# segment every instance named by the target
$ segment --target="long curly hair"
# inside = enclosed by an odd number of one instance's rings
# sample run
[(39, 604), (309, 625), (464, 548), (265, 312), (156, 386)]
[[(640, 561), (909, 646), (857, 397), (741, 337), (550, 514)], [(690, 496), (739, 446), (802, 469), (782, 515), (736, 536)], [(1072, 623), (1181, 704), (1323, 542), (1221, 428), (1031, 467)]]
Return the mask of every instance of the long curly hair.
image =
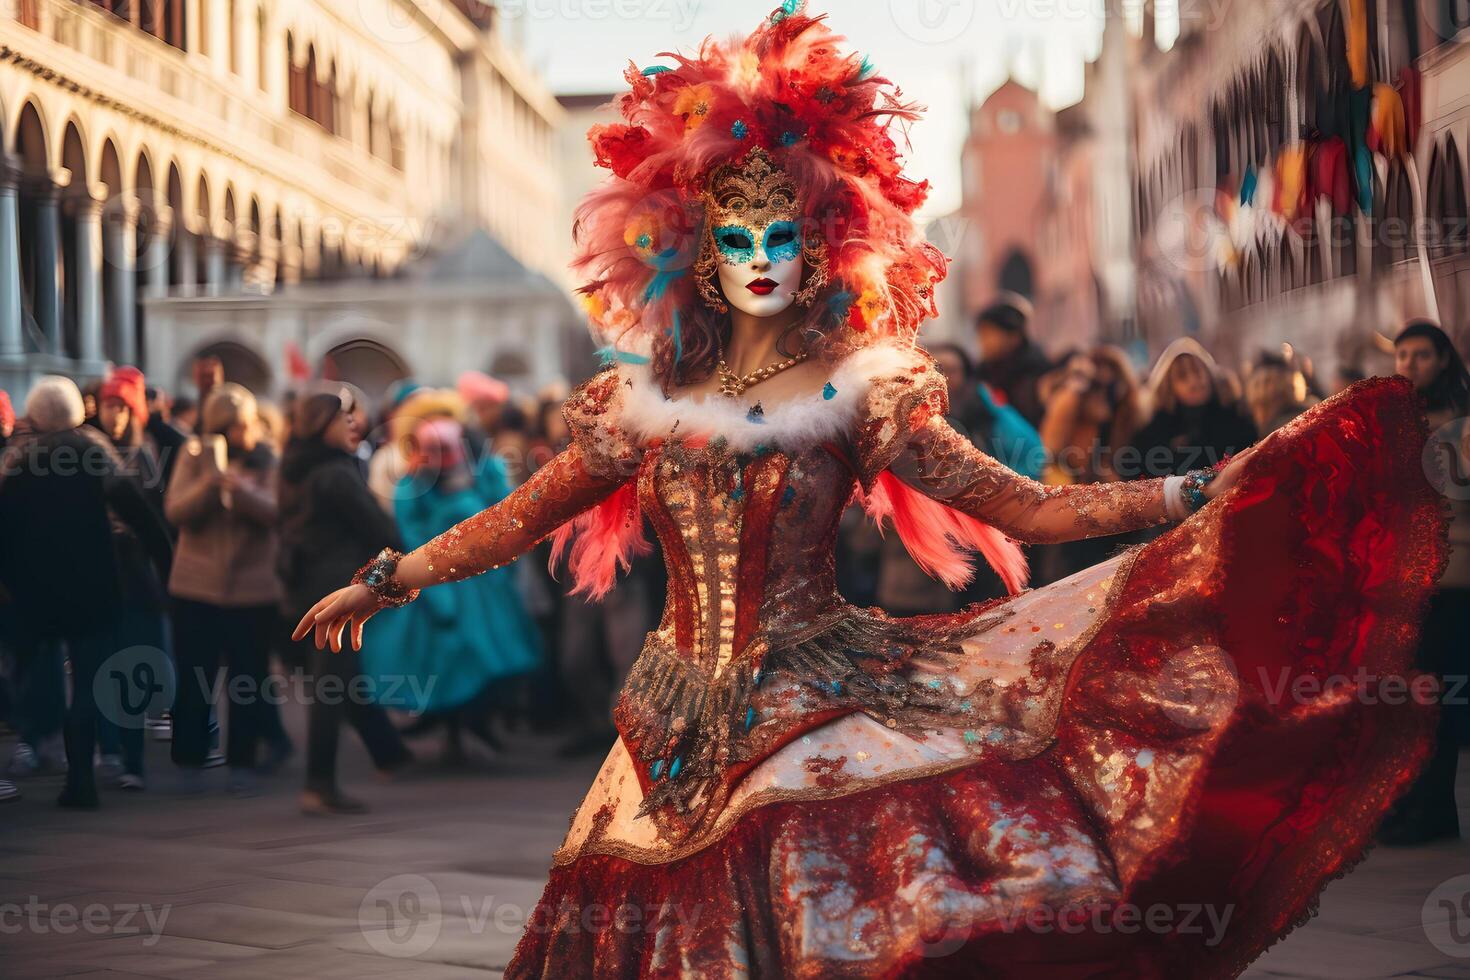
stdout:
[(672, 62), (624, 72), (630, 90), (613, 101), (623, 121), (593, 127), (588, 134), (598, 164), (613, 174), (585, 197), (575, 212), (573, 270), (587, 281), (580, 289), (597, 339), (615, 350), (649, 349), (655, 374), (667, 388), (708, 377), (729, 332), (729, 315), (714, 312), (699, 296), (692, 271), (706, 227), (702, 195), (711, 172), (761, 146), (798, 187), (803, 235), (817, 234), (826, 245), (829, 281), (781, 340), (788, 347), (799, 337), (807, 348), (853, 348), (888, 336), (912, 340), (923, 320), (936, 315), (934, 288), (946, 273), (947, 259), (924, 238), (911, 216), (927, 195), (928, 184), (905, 178), (892, 128), (917, 119), (922, 111), (856, 53), (845, 50), (822, 16), (807, 16), (797, 0), (789, 0), (749, 36), (721, 43), (707, 38), (694, 57), (669, 52), (658, 56)]

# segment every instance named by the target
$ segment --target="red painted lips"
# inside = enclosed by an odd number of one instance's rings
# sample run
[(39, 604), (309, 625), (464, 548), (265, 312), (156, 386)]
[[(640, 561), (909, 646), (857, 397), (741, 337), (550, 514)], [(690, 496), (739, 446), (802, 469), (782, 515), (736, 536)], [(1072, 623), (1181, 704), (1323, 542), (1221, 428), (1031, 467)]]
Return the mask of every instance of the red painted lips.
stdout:
[(767, 295), (778, 287), (778, 283), (767, 278), (762, 277), (751, 281), (747, 284), (747, 288), (754, 293), (762, 296)]

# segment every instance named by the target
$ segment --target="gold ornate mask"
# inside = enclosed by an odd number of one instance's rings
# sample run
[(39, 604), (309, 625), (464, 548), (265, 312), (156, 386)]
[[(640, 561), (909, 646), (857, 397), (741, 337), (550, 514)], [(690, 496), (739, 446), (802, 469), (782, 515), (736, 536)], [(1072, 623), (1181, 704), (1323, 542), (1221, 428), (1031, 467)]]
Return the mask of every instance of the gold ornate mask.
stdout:
[(776, 220), (796, 222), (800, 216), (796, 186), (793, 180), (776, 166), (764, 148), (757, 147), (749, 151), (741, 165), (726, 164), (711, 173), (705, 193), (706, 208), (712, 228), (727, 224), (742, 225), (757, 233)]

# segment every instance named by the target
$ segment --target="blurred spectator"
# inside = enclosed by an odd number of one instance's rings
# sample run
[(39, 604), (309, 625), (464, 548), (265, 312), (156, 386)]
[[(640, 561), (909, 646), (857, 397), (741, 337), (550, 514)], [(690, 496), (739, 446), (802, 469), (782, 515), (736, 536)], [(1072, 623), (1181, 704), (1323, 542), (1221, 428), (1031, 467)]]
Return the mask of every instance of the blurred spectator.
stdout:
[(512, 485), (517, 487), (530, 476), (530, 459), (532, 444), (532, 433), (529, 413), (515, 402), (507, 402), (500, 410), (498, 429), (491, 442), (491, 452), (502, 461)]
[(120, 475), (117, 453), (96, 428), (84, 425), (84, 404), (75, 383), (59, 376), (40, 379), (26, 400), (27, 433), (7, 446), (0, 490), (0, 579), (15, 602), (23, 744), (32, 749), (64, 694), (58, 656), (63, 649), (71, 664), (72, 699), (64, 720), (68, 779), (58, 802), (69, 807), (94, 808), (99, 804), (93, 767), (98, 715), (93, 684), (100, 666), (117, 648), (117, 614), (124, 600), (124, 572), (115, 549), (114, 524), (135, 536), (157, 567), (168, 567), (168, 535), (134, 482)]
[(567, 447), (570, 441), (570, 433), (561, 414), (562, 399), (543, 397), (538, 402), (535, 432), (532, 438), (528, 468), (533, 472)]
[(261, 437), (279, 456), (289, 438), (289, 428), (281, 408), (271, 401), (260, 400), (257, 405)]
[(173, 425), (181, 433), (186, 436), (194, 434), (197, 430), (198, 424), (198, 402), (194, 399), (184, 395), (179, 395), (173, 399), (170, 418)]
[(1044, 352), (1029, 336), (1028, 324), (1031, 314), (1031, 303), (1017, 294), (1005, 293), (978, 314), (975, 323), (981, 355), (978, 376), (1004, 399), (1005, 403), (1015, 407), (1033, 427), (1040, 427), (1044, 410), (1037, 388), (1039, 381), (1052, 367)]
[[(518, 561), (474, 577), (423, 592), (420, 602), (382, 613), (373, 643), (362, 652), (363, 670), (369, 677), (418, 677), (421, 685), (396, 688), (412, 696), (411, 710), (425, 714), (427, 723), (415, 727), (418, 732), (442, 721), (447, 729), (446, 759), (454, 764), (465, 760), (459, 732), (466, 729), (493, 750), (501, 748), (492, 719), (505, 702), (504, 680), (534, 670), (541, 662), (539, 634), (523, 606), (517, 583)], [(501, 460), (493, 456), (473, 470), (467, 457), (464, 430), (457, 421), (442, 418), (426, 420), (413, 433), (409, 475), (402, 480), (396, 500), (396, 517), (407, 548), (417, 548), (441, 532), (497, 503), (511, 492)]]
[[(278, 571), (284, 589), (286, 617), (295, 624), (318, 599), (340, 588), (384, 547), (403, 548), (397, 528), (364, 482), (355, 451), (362, 438), (357, 400), (347, 386), (333, 386), (330, 390), (299, 394), (294, 404), (291, 431), (281, 467), (279, 520), (281, 543)], [(381, 707), (361, 697), (363, 686), (359, 654), (346, 643), (340, 653), (316, 649), (309, 637), (302, 641), (316, 687), (309, 705), (307, 774), (301, 801), (302, 811), (315, 814), (364, 812), (365, 805), (341, 792), (337, 779), (337, 752), (341, 724), (345, 721), (357, 731), (380, 773), (389, 774), (413, 759)]]
[(191, 378), (196, 388), (198, 405), (203, 406), (214, 388), (225, 382), (223, 363), (220, 358), (214, 355), (204, 355), (195, 358), (191, 364)]
[(1049, 461), (1043, 480), (1052, 485), (1118, 480), (1113, 458), (1116, 447), (1129, 445), (1143, 423), (1140, 389), (1126, 354), (1116, 347), (1100, 346), (1087, 353), (1079, 353), (1068, 358), (1062, 371), (1049, 374), (1041, 385), (1047, 407), (1040, 434)]
[(1185, 474), (1191, 469), (1211, 466), (1227, 455), (1246, 449), (1256, 438), (1255, 426), (1232, 405), (1222, 400), (1215, 361), (1196, 340), (1181, 337), (1166, 348), (1150, 375), (1149, 385), (1154, 414), (1134, 438), (1129, 453), (1115, 458), (1114, 468), (1123, 479)]
[(2, 451), (14, 432), (15, 426), (15, 414), (8, 392), (0, 390), (0, 451)]
[(490, 443), (499, 432), (501, 414), (510, 397), (508, 386), (502, 381), (478, 371), (465, 371), (457, 379), (456, 390), (472, 414), (466, 430), (475, 458), (483, 458)]
[(1330, 389), (1328, 393), (1334, 395), (1344, 390), (1351, 385), (1364, 379), (1366, 376), (1361, 368), (1355, 365), (1345, 364), (1339, 364), (1334, 373)]
[(189, 440), (177, 463), (165, 497), (166, 514), (180, 533), (168, 590), (173, 597), (174, 642), (179, 676), (173, 715), (173, 762), (191, 772), (205, 765), (208, 747), (208, 717), (222, 654), (231, 698), (226, 753), (234, 792), (249, 792), (258, 744), (274, 728), (264, 690), (269, 671), (268, 649), (278, 591), (275, 575), (276, 455), (260, 438), (255, 398), (249, 391), (231, 382), (214, 385), (203, 406), (200, 435)]
[(148, 410), (145, 431), (155, 449), (159, 463), (159, 487), (166, 490), (174, 463), (186, 440), (186, 434), (172, 421), (175, 405), (161, 389), (149, 387), (145, 390)]
[[(130, 478), (153, 507), (161, 524), (164, 516), (164, 489), (157, 451), (145, 432), (149, 416), (143, 374), (135, 368), (126, 367), (115, 370), (99, 388), (99, 425), (122, 459), (121, 473)], [(121, 574), (121, 594), (115, 629), (116, 648), (147, 647), (163, 652), (167, 645), (165, 624), (168, 566), (156, 567), (136, 534), (126, 524), (114, 521), (114, 543)], [(105, 768), (119, 767), (118, 786), (133, 791), (143, 790), (143, 728), (121, 727), (104, 718), (99, 723), (99, 746)]]
[(104, 380), (98, 390), (98, 426), (112, 443), (122, 460), (126, 471), (136, 479), (140, 488), (148, 495), (160, 514), (163, 510), (163, 498), (166, 485), (163, 480), (159, 449), (149, 433), (148, 424), (150, 418), (143, 375), (137, 368), (123, 367), (117, 369)]
[(1306, 375), (1288, 354), (1268, 351), (1260, 353), (1253, 363), (1245, 384), (1246, 402), (1259, 435), (1266, 436), (1302, 413), (1311, 404)]
[[(1460, 744), (1470, 730), (1470, 712), (1465, 699), (1470, 662), (1464, 641), (1470, 636), (1470, 502), (1464, 492), (1447, 493), (1451, 509), (1449, 561), (1432, 596), (1422, 628), (1416, 666), (1443, 679), (1447, 696), (1441, 708), (1436, 749), (1426, 769), (1385, 821), (1379, 839), (1390, 844), (1415, 844), (1460, 836), (1455, 784)], [(1470, 376), (1460, 355), (1446, 334), (1430, 321), (1416, 320), (1406, 325), (1395, 341), (1396, 373), (1411, 380), (1424, 398), (1426, 412), (1450, 487), (1463, 491), (1470, 483), (1470, 426), (1465, 418), (1470, 411)]]
[[(1038, 386), (1047, 408), (1040, 432), (1048, 463), (1041, 480), (1051, 486), (1117, 480), (1117, 447), (1128, 446), (1144, 421), (1139, 386), (1126, 354), (1116, 347), (1102, 346), (1069, 356), (1060, 369), (1047, 375)], [(1031, 550), (1036, 584), (1053, 582), (1106, 559), (1118, 546), (1138, 542), (1140, 535), (1129, 534), (1034, 546)]]
[(395, 495), (398, 484), (407, 475), (411, 434), (420, 422), (433, 418), (463, 419), (465, 412), (464, 402), (457, 392), (444, 389), (433, 389), (416, 386), (388, 413), (384, 426), (386, 438), (374, 452), (369, 463), (368, 484), (385, 513), (391, 516), (395, 508)]

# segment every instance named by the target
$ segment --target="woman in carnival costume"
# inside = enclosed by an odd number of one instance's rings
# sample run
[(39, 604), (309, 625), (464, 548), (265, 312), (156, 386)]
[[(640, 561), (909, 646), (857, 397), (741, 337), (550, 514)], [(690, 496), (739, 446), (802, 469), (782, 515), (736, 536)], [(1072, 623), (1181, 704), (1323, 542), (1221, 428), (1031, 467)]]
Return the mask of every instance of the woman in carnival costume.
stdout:
[[(429, 586), (497, 568), (552, 534), (584, 591), (603, 594), (653, 525), (670, 571), (666, 608), (619, 696), (616, 740), (554, 859), (549, 882), (506, 971), (506, 977), (1232, 976), (1306, 915), (1324, 883), (1356, 862), (1388, 806), (1421, 766), (1434, 724), (1433, 698), (1378, 697), (1377, 683), (1408, 675), (1418, 621), (1444, 559), (1444, 510), (1419, 461), (1427, 432), (1413, 390), (1399, 378), (1355, 384), (1216, 470), (1129, 482), (1047, 487), (1009, 471), (946, 425), (946, 384), (915, 338), (946, 264), (911, 220), (927, 188), (903, 177), (890, 125), (918, 112), (824, 25), (789, 2), (750, 36), (628, 73), (620, 121), (591, 130), (597, 161), (614, 175), (579, 207), (576, 269), (610, 362), (566, 402), (573, 443), (507, 498), (405, 556), (387, 551), (306, 614), (296, 630), (334, 648), (359, 643), (366, 619)], [(893, 526), (922, 566), (956, 587), (969, 577), (969, 550), (980, 551), (1015, 594), (951, 614), (902, 618), (846, 603), (836, 591), (832, 552), (839, 516), (852, 498)], [(1040, 590), (1022, 591), (1027, 567), (1016, 542), (1057, 542), (1131, 530), (1182, 520), (1157, 539)]]

